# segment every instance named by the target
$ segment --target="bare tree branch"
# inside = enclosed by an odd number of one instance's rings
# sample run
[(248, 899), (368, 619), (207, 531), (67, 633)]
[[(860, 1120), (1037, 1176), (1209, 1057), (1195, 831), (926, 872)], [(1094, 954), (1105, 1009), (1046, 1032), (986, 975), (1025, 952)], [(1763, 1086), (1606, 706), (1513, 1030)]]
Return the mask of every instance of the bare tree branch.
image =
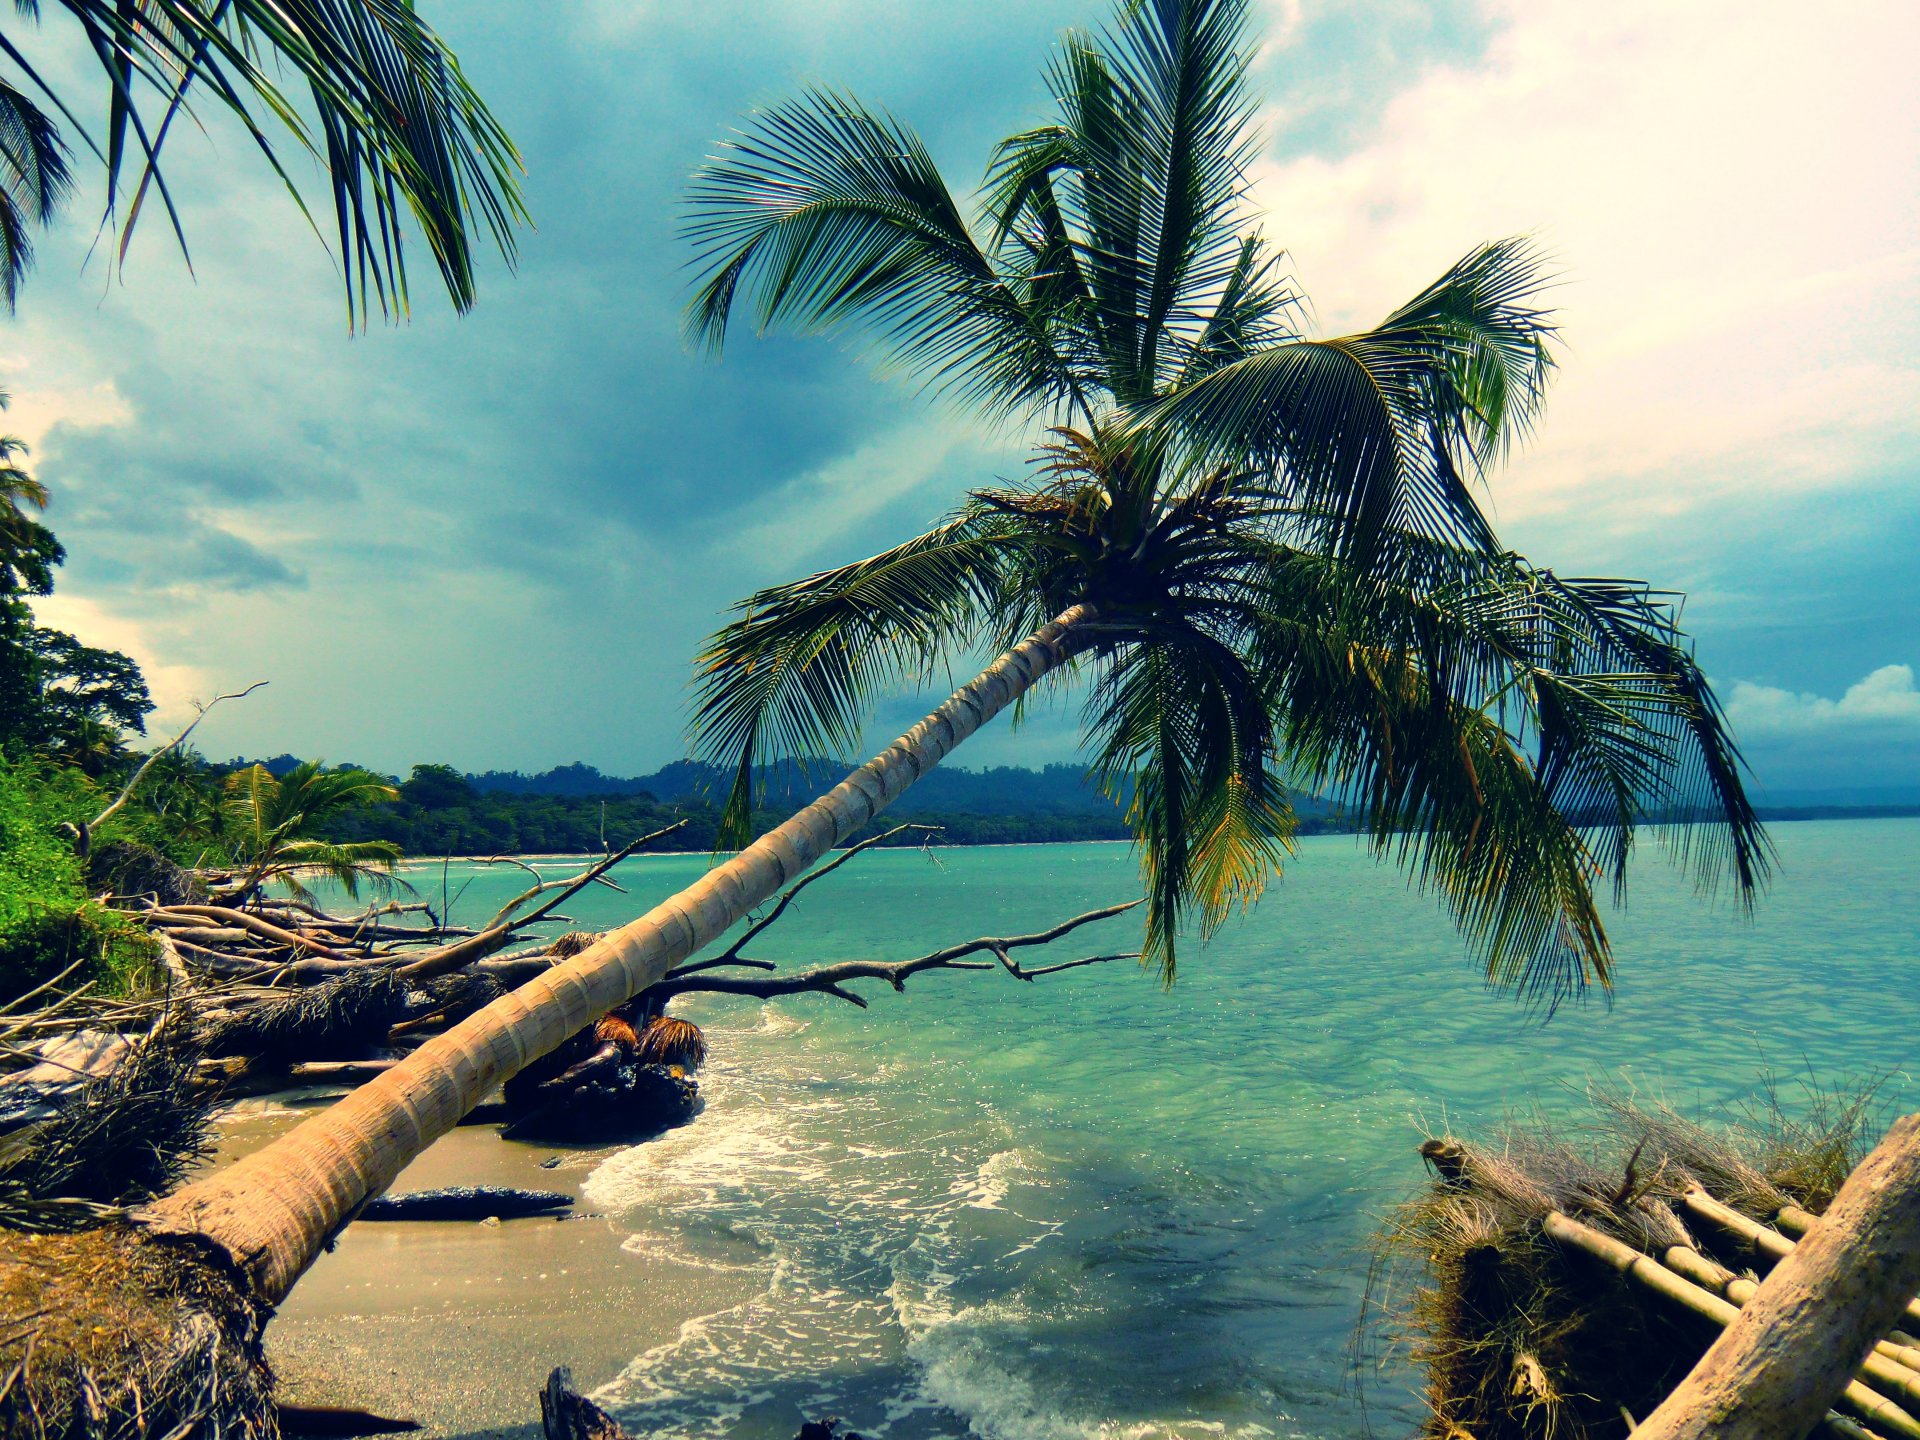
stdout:
[(182, 745), (201, 721), (221, 702), (245, 697), (269, 683), (263, 680), (249, 685), (240, 691), (218, 695), (203, 705), (195, 702), (196, 716), (175, 738), (153, 751), (137, 769), (115, 799), (95, 818), (76, 827), (76, 851), (84, 859), (89, 853), (93, 833), (127, 803), (151, 768), (160, 758)]
[[(825, 877), (865, 851), (907, 831), (918, 831), (931, 835), (943, 827), (912, 823), (904, 823), (847, 848), (826, 865), (814, 869), (782, 893), (771, 911), (764, 917), (751, 923), (748, 927), (721, 956), (701, 964), (701, 968), (710, 968), (737, 961), (744, 947), (779, 919), (797, 895), (808, 886)], [(677, 974), (689, 973), (684, 966)]]
[[(505, 946), (516, 932), (538, 921), (578, 891), (600, 879), (603, 874), (647, 843), (679, 830), (689, 822), (684, 819), (662, 829), (644, 835), (568, 880), (544, 883), (514, 899), (478, 934), (413, 960), (398, 972), (407, 979), (420, 979), (442, 974), (488, 955)], [(549, 889), (560, 891), (553, 898), (519, 918), (509, 918), (515, 908)]]
[[(717, 963), (769, 966), (729, 954), (695, 967), (686, 967), (653, 987), (649, 994), (664, 997), (693, 992), (734, 994), (765, 998), (808, 992), (826, 993), (864, 1008), (868, 1001), (843, 986), (858, 979), (883, 979), (900, 992), (909, 976), (930, 969), (991, 970), (1004, 967), (1013, 978), (1030, 982), (1039, 976), (1088, 965), (1139, 958), (1138, 952), (1098, 955), (1033, 969), (1022, 967), (1010, 953), (1016, 949), (1046, 945), (1085, 925), (1124, 913), (1144, 902), (1137, 900), (1082, 913), (1043, 931), (1018, 936), (977, 938), (904, 961), (846, 961), (792, 974), (760, 979), (737, 976), (696, 976), (695, 971)], [(966, 956), (993, 953), (998, 963), (966, 960)]]

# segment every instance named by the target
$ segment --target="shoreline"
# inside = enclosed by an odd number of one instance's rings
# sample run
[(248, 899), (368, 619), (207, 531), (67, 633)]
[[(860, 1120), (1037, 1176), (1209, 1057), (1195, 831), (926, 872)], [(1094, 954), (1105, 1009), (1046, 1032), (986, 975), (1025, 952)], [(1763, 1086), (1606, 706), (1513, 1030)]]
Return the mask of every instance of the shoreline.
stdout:
[[(420, 1422), (422, 1435), (481, 1440), (540, 1440), (540, 1389), (554, 1366), (569, 1366), (583, 1394), (602, 1388), (648, 1350), (673, 1341), (688, 1323), (742, 1302), (760, 1287), (748, 1279), (630, 1248), (635, 1232), (623, 1218), (593, 1211), (581, 1193), (586, 1180), (621, 1145), (586, 1149), (503, 1140), (493, 1126), (461, 1126), (443, 1137), (406, 1168), (389, 1193), (398, 1194), (450, 1185), (496, 1185), (573, 1192), (577, 1204), (569, 1216), (470, 1222), (412, 1221), (350, 1224), (310, 1269), (267, 1325), (264, 1347), (289, 1403), (354, 1407)], [(215, 1164), (224, 1165), (274, 1139), (316, 1108), (283, 1096), (243, 1103), (220, 1120)]]

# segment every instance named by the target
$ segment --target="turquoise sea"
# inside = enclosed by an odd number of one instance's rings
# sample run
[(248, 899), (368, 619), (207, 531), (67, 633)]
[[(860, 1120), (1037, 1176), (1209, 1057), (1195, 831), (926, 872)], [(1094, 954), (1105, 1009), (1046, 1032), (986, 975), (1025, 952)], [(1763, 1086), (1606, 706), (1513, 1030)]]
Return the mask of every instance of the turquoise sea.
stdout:
[[(605, 1158), (586, 1183), (587, 1199), (631, 1232), (628, 1246), (751, 1277), (755, 1298), (688, 1324), (674, 1342), (640, 1355), (600, 1397), (639, 1435), (788, 1440), (799, 1416), (837, 1415), (869, 1437), (1011, 1439), (1403, 1435), (1416, 1418), (1405, 1371), (1369, 1369), (1357, 1393), (1349, 1351), (1378, 1218), (1423, 1179), (1415, 1148), (1427, 1129), (1483, 1132), (1514, 1110), (1572, 1113), (1589, 1078), (1620, 1079), (1705, 1117), (1755, 1101), (1770, 1072), (1791, 1100), (1797, 1080), (1884, 1074), (1889, 1105), (1915, 1105), (1920, 966), (1920, 819), (1779, 825), (1779, 877), (1755, 917), (1701, 902), (1653, 846), (1637, 864), (1628, 908), (1612, 918), (1620, 975), (1614, 998), (1564, 1008), (1549, 1022), (1484, 988), (1439, 910), (1344, 837), (1311, 838), (1266, 901), (1206, 946), (1188, 945), (1173, 989), (1130, 964), (1088, 967), (1024, 985), (1001, 973), (925, 973), (899, 994), (869, 981), (870, 1010), (814, 995), (768, 1003), (690, 996), (676, 1008), (707, 1029), (706, 1109), (689, 1127)], [(1124, 845), (871, 852), (807, 892), (759, 951), (784, 963), (911, 956), (972, 935), (1023, 932), (1138, 892)], [(626, 896), (600, 890), (569, 905), (582, 927), (615, 924), (698, 874), (704, 858), (661, 855), (622, 866)], [(1134, 947), (1130, 916), (1070, 937), (1056, 957)], [(498, 868), (473, 877), (460, 909), (482, 913), (526, 879)]]

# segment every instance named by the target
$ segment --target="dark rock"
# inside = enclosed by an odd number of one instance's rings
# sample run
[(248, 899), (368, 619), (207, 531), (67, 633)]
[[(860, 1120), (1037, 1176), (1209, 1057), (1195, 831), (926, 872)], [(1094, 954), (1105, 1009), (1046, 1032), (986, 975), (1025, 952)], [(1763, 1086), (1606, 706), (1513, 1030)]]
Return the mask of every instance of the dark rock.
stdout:
[(502, 1131), (509, 1138), (595, 1143), (641, 1140), (691, 1120), (700, 1107), (698, 1084), (678, 1068), (659, 1065), (620, 1064), (596, 1072), (589, 1080), (557, 1094), (548, 1088), (523, 1093), (526, 1109)]
[(523, 1190), (496, 1186), (457, 1186), (378, 1198), (366, 1204), (357, 1218), (364, 1221), (503, 1219), (556, 1214), (573, 1206), (574, 1197), (566, 1193)]

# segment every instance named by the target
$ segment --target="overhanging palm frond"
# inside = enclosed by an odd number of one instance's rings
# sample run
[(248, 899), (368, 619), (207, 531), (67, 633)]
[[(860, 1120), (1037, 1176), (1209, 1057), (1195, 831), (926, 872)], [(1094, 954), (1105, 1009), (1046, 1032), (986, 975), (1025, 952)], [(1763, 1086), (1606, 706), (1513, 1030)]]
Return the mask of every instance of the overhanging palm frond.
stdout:
[(1468, 484), (1532, 421), (1551, 369), (1551, 323), (1531, 299), (1545, 282), (1531, 244), (1517, 239), (1477, 250), (1375, 330), (1329, 340), (1284, 340), (1217, 368), (1161, 399), (1142, 414), (1143, 423), (1168, 428), (1203, 453), (1262, 458), (1302, 513), (1323, 516), (1330, 546), (1348, 555), (1365, 554), (1395, 527), (1494, 551), (1493, 534)]
[(1748, 899), (1767, 874), (1766, 845), (1739, 781), (1737, 752), (1657, 596), (1624, 581), (1564, 581), (1508, 555), (1486, 564), (1467, 552), (1420, 545), (1438, 584), (1418, 591), (1353, 576), (1344, 562), (1279, 550), (1262, 575), (1255, 666), (1269, 684), (1295, 780), (1344, 801), (1366, 825), (1378, 853), (1398, 855), (1444, 901), (1481, 956), (1490, 981), (1550, 1002), (1608, 978), (1612, 959), (1592, 891), (1603, 877), (1620, 889), (1639, 826), (1677, 824), (1682, 856), (1696, 828), (1714, 839), (1695, 859), (1703, 883), (1724, 871)]
[(999, 273), (975, 240), (922, 141), (901, 123), (840, 93), (809, 89), (801, 97), (764, 112), (697, 175), (689, 195), (696, 214), (688, 227), (703, 277), (686, 319), (691, 338), (718, 347), (738, 299), (749, 298), (761, 326), (826, 327), (857, 319), (872, 323), (884, 347), (905, 367), (996, 412), (1013, 413), (1065, 406), (1073, 400), (1078, 382), (1054, 346), (1047, 322)]
[[(424, 237), (457, 310), (469, 308), (476, 296), (476, 250), (484, 236), (512, 263), (516, 227), (528, 219), (518, 184), (519, 157), (511, 141), (464, 76), (453, 52), (405, 0), (57, 0), (79, 24), (110, 86), (104, 152), (110, 209), (123, 259), (151, 189), (164, 207), (184, 252), (184, 233), (160, 163), (174, 119), (202, 96), (237, 120), (303, 212), (309, 213), (275, 140), (287, 135), (326, 166), (351, 324), (361, 324), (376, 306), (384, 316), (405, 315), (409, 302), (403, 235), (409, 218)], [(71, 112), (17, 45), (0, 35), (3, 52), (78, 130)], [(266, 67), (268, 56), (303, 84), (313, 124)], [(121, 211), (122, 180), (133, 182)]]
[(66, 161), (66, 148), (50, 118), (18, 89), (0, 78), (0, 296), (10, 311), (14, 308), (21, 279), (33, 261), (32, 229), (50, 223), (70, 190), (71, 178)]
[(963, 647), (997, 618), (1004, 569), (1022, 542), (1006, 516), (971, 507), (940, 527), (871, 558), (759, 592), (737, 607), (743, 614), (712, 637), (699, 657), (698, 697), (690, 729), (695, 752), (727, 764), (735, 773), (722, 814), (720, 844), (739, 845), (749, 838), (755, 777), (760, 767), (782, 759), (838, 756), (855, 746), (870, 708), (887, 685), (924, 676), (950, 649)]
[(1204, 940), (1233, 909), (1256, 901), (1291, 847), (1296, 817), (1272, 769), (1272, 736), (1260, 685), (1231, 647), (1190, 626), (1171, 625), (1111, 654), (1087, 705), (1087, 731), (1097, 749), (1091, 775), (1115, 798), (1132, 795), (1127, 820), (1135, 835), (1148, 897), (1143, 963), (1158, 966), (1169, 984), (1176, 973), (1176, 937), (1190, 915)]

